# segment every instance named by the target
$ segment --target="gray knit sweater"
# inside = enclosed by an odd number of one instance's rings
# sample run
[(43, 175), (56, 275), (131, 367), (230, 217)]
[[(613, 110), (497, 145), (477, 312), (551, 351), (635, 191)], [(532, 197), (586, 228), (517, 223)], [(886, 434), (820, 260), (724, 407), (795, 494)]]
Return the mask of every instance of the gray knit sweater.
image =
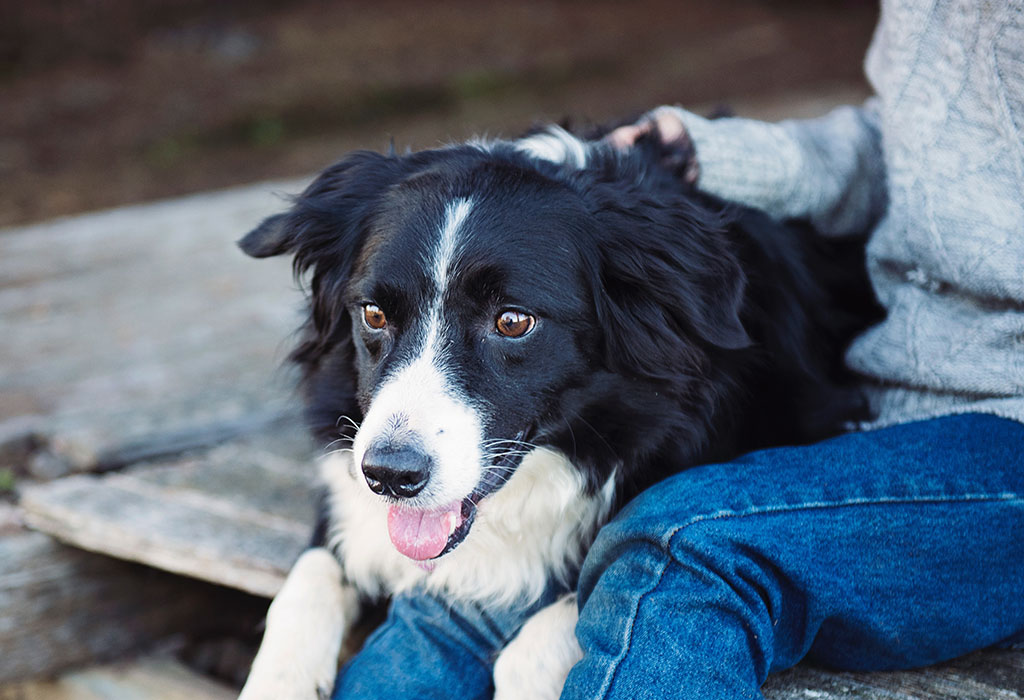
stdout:
[(952, 413), (974, 411), (992, 413), (1024, 422), (1024, 9), (1022, 0), (884, 0), (880, 22), (866, 60), (866, 71), (877, 96), (861, 108), (843, 107), (819, 119), (770, 124), (737, 118), (709, 121), (674, 107), (689, 129), (700, 165), (699, 187), (715, 195), (751, 204), (779, 217), (809, 217), (823, 233), (835, 234), (872, 230), (868, 251), (869, 272), (879, 298), (889, 312), (885, 321), (858, 337), (847, 353), (847, 364), (868, 378), (878, 426)]

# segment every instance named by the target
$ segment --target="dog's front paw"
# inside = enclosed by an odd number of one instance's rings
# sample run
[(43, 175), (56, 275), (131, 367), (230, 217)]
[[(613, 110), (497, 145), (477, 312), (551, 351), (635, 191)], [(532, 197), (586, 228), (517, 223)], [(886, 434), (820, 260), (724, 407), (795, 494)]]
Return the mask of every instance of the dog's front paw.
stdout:
[(268, 611), (266, 632), (239, 700), (328, 700), (333, 690), (340, 646), (346, 628), (355, 617), (358, 606), (358, 597), (353, 588), (341, 585), (341, 569), (334, 557), (326, 549), (311, 549), (304, 553), (296, 563)]
[(286, 673), (277, 675), (271, 679), (262, 679), (255, 682), (248, 680), (240, 695), (238, 700), (330, 700), (332, 695), (334, 678), (322, 684), (318, 683), (313, 689), (307, 676), (301, 673), (290, 674)]
[(575, 635), (575, 627), (578, 617), (575, 595), (568, 595), (539, 611), (528, 620), (518, 634), (500, 653), (494, 667), (495, 700), (557, 700), (570, 670), (583, 656)]

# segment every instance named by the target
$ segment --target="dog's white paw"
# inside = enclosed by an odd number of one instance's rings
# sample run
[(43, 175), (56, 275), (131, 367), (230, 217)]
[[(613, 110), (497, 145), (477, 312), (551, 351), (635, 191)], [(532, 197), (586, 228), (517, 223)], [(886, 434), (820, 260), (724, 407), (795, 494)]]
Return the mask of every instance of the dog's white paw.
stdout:
[(358, 596), (353, 588), (343, 585), (341, 568), (334, 556), (325, 549), (317, 548), (306, 551), (294, 565), (284, 585), (269, 608), (263, 640), (239, 700), (313, 700), (329, 698), (334, 684), (341, 642), (346, 629), (356, 617), (358, 610)]
[(570, 670), (583, 656), (575, 635), (575, 627), (578, 617), (575, 594), (571, 594), (540, 610), (526, 622), (518, 634), (500, 653), (494, 667), (495, 700), (557, 700)]

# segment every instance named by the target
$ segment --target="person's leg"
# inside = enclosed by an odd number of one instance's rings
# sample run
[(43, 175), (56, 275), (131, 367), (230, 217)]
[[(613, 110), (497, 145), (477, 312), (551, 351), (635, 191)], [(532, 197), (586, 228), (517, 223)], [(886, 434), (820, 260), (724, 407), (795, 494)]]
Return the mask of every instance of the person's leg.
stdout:
[(515, 605), (505, 608), (489, 608), (473, 603), (455, 603), (418, 589), (395, 596), (390, 605), (387, 618), (369, 637), (361, 650), (342, 669), (337, 678), (333, 696), (340, 700), (357, 700), (414, 698), (418, 700), (489, 700), (494, 693), (493, 664), (500, 651), (516, 633), (528, 617), (565, 592), (553, 582), (539, 600), (527, 605)]
[(1024, 424), (986, 415), (963, 415), (841, 436), (814, 446), (758, 451), (728, 464), (700, 467), (681, 473), (643, 493), (601, 532), (585, 563), (579, 587), (582, 608), (577, 632), (585, 657), (570, 673), (562, 697), (567, 700), (670, 698), (758, 698), (767, 673), (792, 666), (806, 655), (819, 663), (850, 669), (883, 669), (924, 665), (1005, 641), (1024, 630)]

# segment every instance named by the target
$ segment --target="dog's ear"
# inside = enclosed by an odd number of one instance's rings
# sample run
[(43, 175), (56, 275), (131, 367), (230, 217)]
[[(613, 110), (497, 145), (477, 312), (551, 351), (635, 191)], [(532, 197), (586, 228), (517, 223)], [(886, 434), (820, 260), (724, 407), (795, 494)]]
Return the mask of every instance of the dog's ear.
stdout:
[(256, 258), (293, 253), (296, 277), (307, 279), (310, 292), (310, 317), (303, 340), (293, 354), (293, 359), (307, 367), (315, 365), (329, 349), (347, 341), (348, 335), (347, 315), (342, 305), (344, 292), (360, 250), (371, 213), (387, 189), (401, 178), (405, 167), (401, 158), (358, 150), (324, 171), (295, 199), (290, 210), (267, 219), (237, 243), (244, 252)]
[(351, 249), (358, 241), (354, 239), (369, 210), (385, 190), (398, 179), (402, 169), (402, 158), (368, 151), (356, 151), (324, 171), (299, 195), (294, 198), (292, 208), (287, 212), (269, 217), (238, 241), (239, 247), (250, 256), (260, 258), (290, 253), (295, 253), (297, 272), (317, 265), (317, 253), (332, 251), (336, 253)]
[(296, 347), (289, 357), (301, 367), (307, 403), (306, 420), (315, 436), (328, 441), (351, 432), (338, 416), (360, 417), (358, 404), (355, 399), (356, 386), (350, 317), (345, 305), (345, 292), (360, 252), (373, 211), (386, 191), (401, 178), (408, 166), (402, 158), (369, 152), (355, 152), (323, 172), (296, 198), (288, 211), (268, 218), (237, 243), (244, 252), (258, 258), (286, 254), (294, 255), (293, 265), (296, 276), (309, 287), (309, 314)]
[(288, 223), (288, 214), (278, 214), (265, 219), (259, 226), (247, 234), (237, 242), (242, 251), (254, 258), (262, 258), (278, 255), (289, 252), (292, 243)]
[(752, 343), (740, 319), (747, 280), (727, 238), (727, 214), (714, 211), (683, 197), (664, 204), (643, 199), (623, 204), (610, 197), (595, 212), (600, 226), (595, 296), (599, 320), (606, 333), (608, 358), (635, 374), (656, 380), (693, 373), (694, 365), (710, 346), (726, 350), (742, 349)]

